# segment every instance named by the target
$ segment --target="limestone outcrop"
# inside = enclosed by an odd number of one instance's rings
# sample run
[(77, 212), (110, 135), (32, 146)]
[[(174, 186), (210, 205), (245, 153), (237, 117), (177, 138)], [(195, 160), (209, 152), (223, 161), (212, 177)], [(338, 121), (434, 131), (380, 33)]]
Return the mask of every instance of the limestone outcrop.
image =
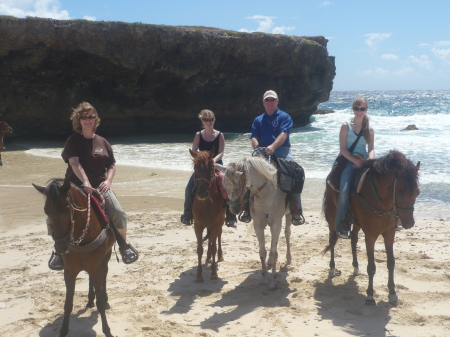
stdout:
[(72, 109), (82, 101), (88, 101), (96, 107), (102, 119), (101, 134), (135, 134), (151, 132), (192, 132), (200, 127), (196, 115), (202, 109), (212, 109), (218, 117), (216, 128), (230, 132), (249, 132), (253, 118), (263, 112), (262, 95), (268, 88), (277, 91), (280, 98), (280, 108), (292, 115), (296, 127), (306, 125), (320, 103), (328, 100), (335, 74), (334, 57), (328, 55), (325, 37), (303, 37), (257, 33), (244, 33), (204, 27), (178, 27), (135, 23), (109, 22), (93, 22), (82, 20), (61, 21), (37, 18), (20, 19), (2, 16), (0, 21), (0, 115), (19, 133), (32, 133), (59, 134), (71, 132), (69, 117)]

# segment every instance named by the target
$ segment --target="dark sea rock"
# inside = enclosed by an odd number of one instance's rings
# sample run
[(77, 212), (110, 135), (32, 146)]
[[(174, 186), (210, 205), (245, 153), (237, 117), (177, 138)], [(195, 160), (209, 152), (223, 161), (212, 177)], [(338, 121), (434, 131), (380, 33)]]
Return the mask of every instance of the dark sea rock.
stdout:
[(96, 107), (102, 120), (99, 134), (131, 134), (173, 132), (192, 132), (200, 127), (197, 115), (201, 109), (212, 109), (217, 115), (216, 129), (230, 132), (250, 132), (252, 120), (263, 111), (262, 96), (267, 89), (277, 90), (280, 100), (279, 107), (293, 117), (295, 127), (306, 125), (320, 102), (328, 101), (335, 74), (334, 57), (328, 55), (325, 37), (302, 37), (256, 33), (243, 33), (203, 27), (183, 27), (115, 22), (93, 22), (82, 20), (59, 21), (50, 19), (32, 18), (20, 19), (2, 16), (0, 22), (0, 115), (20, 134), (63, 134), (71, 132), (70, 113), (81, 101), (88, 101)]
[(418, 130), (419, 130), (416, 126), (415, 124), (410, 124), (412, 125), (409, 125), (405, 128), (400, 131)]

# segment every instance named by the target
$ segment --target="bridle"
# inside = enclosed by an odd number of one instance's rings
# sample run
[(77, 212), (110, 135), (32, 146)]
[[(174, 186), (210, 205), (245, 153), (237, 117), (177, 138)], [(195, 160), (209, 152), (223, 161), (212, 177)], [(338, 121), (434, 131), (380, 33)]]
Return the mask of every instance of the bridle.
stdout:
[(363, 197), (359, 193), (355, 193), (354, 196), (370, 210), (374, 212), (377, 216), (392, 215), (392, 218), (398, 218), (398, 210), (402, 211), (407, 212), (413, 213), (415, 207), (406, 208), (397, 206), (396, 193), (396, 187), (397, 179), (395, 176), (392, 188), (393, 190), (392, 201), (393, 199), (392, 209), (391, 207), (388, 211), (382, 203), (382, 201), (378, 194), (372, 178), (372, 172), (370, 169), (369, 174), (370, 182), (372, 190), (376, 198), (378, 203), (384, 210), (379, 210), (371, 204)]
[(212, 166), (211, 173), (211, 175), (210, 180), (207, 179), (203, 177), (197, 178), (196, 172), (194, 170), (194, 184), (196, 187), (199, 181), (203, 181), (205, 182), (210, 186), (212, 185), (216, 178), (214, 170), (214, 166)]
[[(63, 242), (67, 242), (72, 245), (76, 245), (79, 246), (84, 239), (87, 233), (90, 226), (91, 208), (91, 198), (93, 197), (90, 192), (87, 196), (87, 208), (83, 208), (78, 206), (75, 202), (71, 191), (69, 190), (66, 200), (68, 203), (70, 210), (70, 230), (66, 234), (59, 238), (52, 237), (56, 243)], [(75, 240), (73, 234), (74, 234), (75, 218), (75, 212), (83, 212), (87, 210), (87, 221), (81, 235), (78, 240)], [(100, 198), (102, 208), (105, 204), (105, 200), (101, 193), (98, 190), (94, 189), (93, 190)]]

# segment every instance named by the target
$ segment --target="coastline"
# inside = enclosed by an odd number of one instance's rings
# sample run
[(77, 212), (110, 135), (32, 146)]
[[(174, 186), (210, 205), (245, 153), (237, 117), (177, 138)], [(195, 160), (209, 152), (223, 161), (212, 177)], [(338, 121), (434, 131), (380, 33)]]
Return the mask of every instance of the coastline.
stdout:
[[(328, 227), (320, 212), (324, 182), (314, 179), (307, 179), (302, 197), (307, 225), (291, 227), (292, 265), (285, 266), (286, 245), (283, 230), (279, 242), (279, 290), (272, 292), (267, 290), (267, 285), (262, 284), (257, 240), (250, 224), (238, 223), (238, 229), (223, 228), (222, 241), (225, 259), (219, 266), (219, 280), (209, 280), (209, 268), (204, 269), (205, 283), (195, 283), (197, 258), (195, 233), (192, 226), (183, 226), (179, 221), (184, 199), (184, 188), (190, 172), (118, 166), (113, 188), (129, 218), (128, 239), (140, 251), (140, 259), (130, 266), (115, 262), (114, 252), (109, 265), (108, 288), (111, 307), (106, 314), (114, 335), (121, 336), (244, 336), (296, 336), (300, 330), (306, 336), (331, 336), (342, 337), (350, 335), (391, 336), (445, 336), (450, 334), (450, 289), (450, 248), (448, 244), (450, 219), (429, 218), (416, 220), (416, 227), (398, 233), (394, 247), (396, 259), (395, 281), (400, 302), (398, 307), (392, 307), (388, 302), (386, 257), (382, 237), (376, 243), (375, 307), (365, 307), (364, 300), (368, 279), (365, 269), (367, 262), (362, 233), (358, 247), (361, 274), (354, 277), (349, 242), (341, 239), (336, 249), (336, 262), (343, 275), (332, 278), (328, 276), (329, 253), (323, 257), (322, 252), (328, 241)], [(33, 336), (50, 337), (58, 334), (62, 323), (65, 289), (62, 272), (50, 271), (46, 266), (54, 243), (46, 233), (43, 197), (31, 186), (32, 182), (43, 186), (49, 178), (64, 176), (66, 166), (61, 159), (39, 157), (16, 150), (3, 153), (4, 166), (0, 168), (0, 279), (2, 286), (0, 297), (0, 326), (4, 336)], [(80, 273), (78, 277), (68, 337), (102, 336), (100, 318), (96, 309), (86, 309), (88, 283), (86, 274)]]

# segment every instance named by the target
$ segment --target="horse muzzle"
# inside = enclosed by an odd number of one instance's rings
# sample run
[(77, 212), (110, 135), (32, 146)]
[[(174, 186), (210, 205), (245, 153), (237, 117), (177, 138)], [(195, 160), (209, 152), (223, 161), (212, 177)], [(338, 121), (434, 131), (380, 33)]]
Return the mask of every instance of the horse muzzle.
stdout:
[(68, 253), (69, 249), (70, 237), (70, 232), (59, 238), (56, 238), (53, 236), (55, 251), (59, 254), (63, 254)]

